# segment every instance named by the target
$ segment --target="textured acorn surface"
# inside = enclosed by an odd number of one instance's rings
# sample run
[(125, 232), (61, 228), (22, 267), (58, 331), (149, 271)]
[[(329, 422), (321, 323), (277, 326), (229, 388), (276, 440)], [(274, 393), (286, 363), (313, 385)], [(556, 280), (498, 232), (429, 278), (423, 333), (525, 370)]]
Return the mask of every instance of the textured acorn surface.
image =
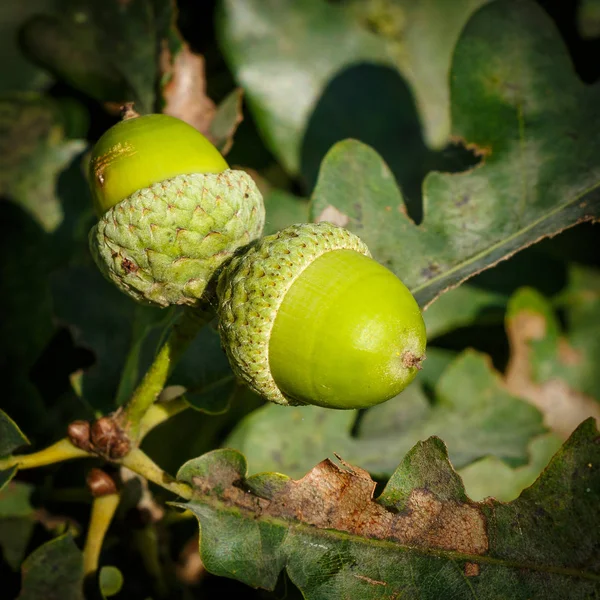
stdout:
[(222, 341), (234, 370), (254, 391), (273, 402), (286, 405), (302, 404), (301, 401), (284, 396), (274, 380), (269, 365), (269, 340), (275, 317), (286, 294), (294, 282), (317, 258), (330, 251), (343, 249), (352, 250), (370, 257), (368, 247), (356, 236), (347, 230), (323, 222), (316, 224), (294, 225), (259, 241), (243, 254), (235, 256), (220, 276), (218, 285), (219, 307), (219, 324)]
[(155, 183), (167, 180), (182, 174), (199, 173), (219, 173), (228, 169), (228, 165), (217, 149), (198, 130), (179, 119), (163, 114), (151, 114), (122, 120), (105, 132), (94, 146), (89, 166), (89, 179), (97, 215), (101, 216), (109, 209), (138, 190), (146, 188)]
[(272, 376), (283, 395), (306, 403), (334, 409), (355, 409), (368, 408), (397, 396), (416, 376), (425, 353), (426, 333), (421, 311), (411, 293), (397, 276), (373, 259), (351, 250), (342, 249), (326, 253), (316, 259), (292, 285), (286, 294), (275, 319), (269, 341), (269, 364)]
[(165, 307), (174, 304), (195, 305), (203, 294), (208, 283), (222, 263), (229, 258), (238, 247), (245, 245), (260, 236), (264, 225), (264, 207), (261, 195), (251, 177), (243, 171), (227, 170), (221, 173), (181, 175), (137, 191), (108, 210), (90, 232), (90, 246), (95, 260), (102, 272), (120, 288), (138, 301)]

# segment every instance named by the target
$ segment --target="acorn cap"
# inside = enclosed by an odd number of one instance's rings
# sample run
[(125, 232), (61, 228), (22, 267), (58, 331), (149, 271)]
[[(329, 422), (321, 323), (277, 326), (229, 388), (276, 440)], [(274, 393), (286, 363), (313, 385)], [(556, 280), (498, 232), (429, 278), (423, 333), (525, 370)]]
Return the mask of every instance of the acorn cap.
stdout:
[(284, 405), (303, 404), (297, 400), (287, 397), (281, 391), (273, 378), (269, 364), (269, 342), (275, 318), (287, 292), (301, 273), (323, 254), (336, 250), (351, 250), (370, 257), (369, 249), (357, 236), (346, 230), (326, 222), (322, 223), (293, 225), (273, 235), (264, 237), (244, 252), (235, 256), (220, 275), (217, 292), (219, 299), (219, 326), (223, 345), (236, 375), (245, 381), (248, 386), (270, 401)]
[(125, 292), (140, 302), (166, 307), (172, 304), (196, 305), (219, 267), (232, 256), (235, 250), (260, 236), (264, 225), (264, 207), (261, 194), (250, 176), (243, 171), (227, 170), (217, 173), (179, 175), (136, 191), (130, 196), (107, 210), (90, 232), (90, 245), (93, 257), (103, 274)]

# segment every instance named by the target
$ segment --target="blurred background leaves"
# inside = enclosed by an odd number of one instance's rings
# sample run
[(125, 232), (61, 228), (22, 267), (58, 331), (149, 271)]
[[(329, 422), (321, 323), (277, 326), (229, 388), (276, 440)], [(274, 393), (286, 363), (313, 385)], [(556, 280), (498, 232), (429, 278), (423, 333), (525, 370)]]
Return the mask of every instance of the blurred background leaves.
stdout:
[[(596, 0), (531, 2), (347, 0), (172, 2), (165, 0), (35, 0), (1, 4), (0, 52), (5, 58), (0, 85), (0, 275), (5, 292), (0, 296), (3, 391), (1, 405), (38, 448), (62, 436), (70, 420), (112, 410), (122, 403), (150, 361), (174, 314), (134, 305), (99, 276), (87, 251), (87, 233), (94, 219), (84, 177), (89, 146), (116, 120), (120, 103), (134, 100), (139, 111), (171, 110), (204, 130), (227, 155), (230, 164), (247, 169), (262, 188), (267, 206), (267, 233), (316, 216), (333, 203), (357, 231), (357, 203), (379, 214), (363, 232), (379, 260), (389, 261), (400, 274), (419, 273), (436, 243), (446, 255), (449, 240), (460, 240), (463, 256), (474, 254), (472, 221), (485, 217), (501, 242), (527, 222), (551, 215), (555, 223), (520, 240), (514, 251), (575, 221), (590, 210), (553, 212), (564, 201), (598, 183), (597, 109), (600, 41)], [(233, 380), (213, 326), (204, 330), (169, 381), (182, 386), (192, 407), (150, 433), (143, 446), (159, 464), (173, 473), (186, 460), (225, 444), (245, 451), (253, 472), (272, 469), (297, 477), (335, 451), (385, 482), (413, 443), (431, 434), (441, 435), (472, 499), (512, 500), (534, 480), (573, 428), (588, 414), (597, 415), (600, 397), (597, 226), (584, 224), (524, 250), (437, 299), (425, 313), (430, 342), (423, 375), (400, 398), (363, 413), (268, 407)], [(21, 580), (12, 570), (39, 545), (41, 555), (57, 548), (40, 546), (64, 530), (41, 527), (35, 511), (69, 512), (79, 524), (87, 521), (83, 466), (74, 464), (42, 470), (6, 485), (12, 495), (0, 497), (0, 575), (9, 598), (18, 595)], [(461, 200), (465, 182), (474, 182), (480, 203), (456, 207), (455, 231), (430, 231), (430, 245), (419, 249), (398, 231), (399, 222), (409, 230), (449, 207), (448, 197)], [(194, 532), (195, 523), (183, 520), (169, 528), (157, 527), (167, 549), (161, 560), (166, 570)], [(111, 563), (132, 559), (132, 571), (145, 569), (137, 546), (127, 537), (106, 547)], [(322, 160), (336, 143), (349, 138), (340, 148), (361, 149), (357, 156), (344, 150), (336, 173), (330, 155), (321, 171)], [(138, 584), (126, 576), (122, 594), (153, 593), (151, 583)], [(69, 537), (56, 539), (76, 572), (79, 558)], [(207, 578), (201, 584), (206, 592), (248, 588)], [(532, 213), (511, 214), (513, 198), (522, 198)], [(385, 189), (392, 191), (394, 220), (389, 212)], [(470, 36), (455, 47), (467, 22)], [(373, 188), (361, 195), (360, 187), (369, 177)], [(127, 529), (141, 517), (127, 513)], [(18, 497), (13, 514), (1, 511)], [(373, 163), (368, 169), (360, 162), (367, 153)], [(414, 265), (405, 259), (408, 251), (417, 254)]]

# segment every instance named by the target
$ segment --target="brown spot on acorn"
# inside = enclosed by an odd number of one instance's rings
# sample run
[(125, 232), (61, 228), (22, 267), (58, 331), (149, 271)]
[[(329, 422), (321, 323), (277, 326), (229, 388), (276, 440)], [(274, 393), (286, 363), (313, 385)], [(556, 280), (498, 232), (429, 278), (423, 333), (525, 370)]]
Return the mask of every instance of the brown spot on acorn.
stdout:
[(129, 274), (134, 273), (138, 271), (138, 266), (130, 260), (124, 257), (121, 264), (124, 271)]
[(426, 355), (418, 356), (409, 351), (407, 351), (402, 354), (402, 363), (405, 368), (416, 368), (421, 371), (422, 367), (422, 361), (426, 359)]

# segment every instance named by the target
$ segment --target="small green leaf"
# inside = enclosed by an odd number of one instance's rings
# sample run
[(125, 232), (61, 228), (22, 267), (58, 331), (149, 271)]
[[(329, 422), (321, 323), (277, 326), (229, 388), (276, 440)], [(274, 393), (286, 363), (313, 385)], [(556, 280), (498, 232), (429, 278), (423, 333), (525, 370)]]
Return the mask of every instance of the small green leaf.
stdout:
[(14, 466), (4, 470), (0, 470), (0, 491), (2, 491), (12, 480), (18, 470), (18, 466)]
[(600, 403), (600, 372), (597, 367), (600, 357), (600, 271), (590, 268), (573, 264), (569, 271), (569, 281), (566, 290), (560, 294), (555, 303), (555, 307), (562, 310), (566, 321), (566, 329), (564, 336), (573, 352), (570, 360), (561, 357), (560, 348), (554, 352), (553, 364), (546, 364), (549, 355), (535, 343), (533, 345), (533, 358), (537, 381), (544, 382), (556, 376), (565, 380), (575, 389), (594, 398)]
[(508, 298), (504, 295), (496, 292), (486, 290), (470, 285), (463, 285), (450, 291), (443, 295), (427, 308), (423, 315), (426, 325), (428, 342), (457, 328), (471, 325), (475, 322), (479, 324), (489, 321), (501, 322)]
[(117, 405), (121, 406), (130, 398), (143, 373), (141, 373), (143, 349), (149, 337), (159, 329), (164, 330), (173, 323), (173, 310), (162, 310), (147, 306), (136, 304), (133, 309), (133, 322), (131, 334), (131, 344), (123, 368), (115, 401)]
[(22, 566), (22, 588), (17, 600), (37, 600), (41, 598), (67, 600), (83, 600), (83, 558), (72, 537), (68, 534), (45, 543), (35, 550), (24, 562)]
[(35, 521), (29, 517), (23, 517), (19, 518), (0, 518), (0, 546), (4, 559), (8, 564), (12, 570), (17, 571), (21, 564), (26, 553), (35, 525)]
[(221, 378), (204, 386), (199, 387), (197, 391), (193, 393), (185, 395), (185, 399), (192, 408), (201, 412), (212, 415), (222, 414), (228, 410), (236, 393), (237, 387), (233, 373), (229, 373)]
[(236, 386), (234, 378), (225, 354), (222, 349), (219, 335), (212, 325), (203, 328), (188, 349), (175, 369), (170, 381), (186, 388), (186, 399), (193, 408), (211, 414), (218, 414), (227, 410)]
[[(488, 357), (467, 350), (448, 366), (434, 388), (436, 400), (432, 405), (415, 382), (396, 398), (368, 410), (355, 427), (356, 415), (353, 411), (335, 411), (313, 407), (283, 407), (270, 404), (259, 409), (240, 422), (224, 444), (239, 450), (247, 456), (253, 472), (278, 471), (295, 477), (303, 474), (320, 459), (338, 452), (351, 462), (381, 476), (389, 476), (400, 457), (418, 441), (434, 435), (445, 439), (453, 465), (461, 468), (484, 456), (491, 455), (510, 465), (522, 465), (528, 462), (527, 446), (531, 438), (544, 432), (540, 413), (532, 406), (507, 392), (498, 374), (492, 370)], [(355, 436), (350, 434), (356, 428)]]
[(177, 474), (177, 479), (192, 485), (194, 484), (194, 478), (201, 478), (205, 480), (209, 483), (215, 482), (222, 486), (231, 484), (246, 476), (247, 466), (245, 457), (237, 451), (233, 449), (222, 449), (213, 451), (191, 460), (182, 465)]
[(375, 484), (365, 471), (343, 461), (340, 467), (325, 459), (298, 481), (271, 472), (246, 479), (245, 457), (231, 450), (214, 451), (185, 465), (185, 479), (195, 484), (195, 495), (189, 503), (176, 505), (193, 511), (200, 525), (200, 554), (206, 569), (215, 574), (234, 578), (254, 587), (273, 589), (282, 569), (308, 600), (347, 597), (359, 599), (426, 598), (510, 598), (516, 600), (543, 598), (560, 600), (593, 597), (599, 586), (598, 547), (600, 540), (600, 514), (596, 508), (600, 494), (600, 456), (599, 433), (591, 419), (583, 423), (555, 456), (540, 478), (516, 500), (508, 504), (491, 500), (481, 504), (468, 500), (461, 480), (451, 466), (443, 442), (434, 436), (410, 449), (379, 498), (374, 499)]
[(99, 582), (100, 590), (104, 598), (107, 598), (115, 595), (119, 593), (123, 584), (123, 576), (120, 570), (113, 566), (104, 566), (100, 569), (99, 576)]
[(33, 508), (30, 502), (30, 497), (34, 488), (31, 484), (13, 481), (6, 487), (0, 490), (0, 518), (13, 517), (25, 517), (30, 516), (33, 512)]
[(9, 455), (15, 450), (25, 445), (29, 445), (29, 441), (10, 417), (0, 409), (0, 457)]
[(505, 376), (507, 387), (511, 392), (525, 397), (544, 414), (545, 423), (559, 436), (566, 439), (581, 421), (590, 416), (600, 419), (600, 377), (597, 367), (600, 356), (600, 274), (591, 268), (571, 267), (569, 276), (571, 280), (565, 291), (561, 293), (556, 303), (563, 311), (567, 328), (564, 333), (551, 301), (532, 288), (521, 288), (510, 299), (506, 319), (506, 325), (511, 353)]
[(306, 199), (294, 195), (279, 189), (271, 188), (264, 195), (264, 200), (266, 212), (265, 235), (270, 235), (292, 224), (301, 223), (308, 221), (308, 203)]
[(453, 135), (474, 146), (484, 159), (482, 164), (467, 172), (458, 174), (430, 173), (424, 181), (423, 223), (416, 225), (407, 217), (403, 200), (390, 170), (373, 149), (354, 141), (341, 142), (332, 148), (324, 161), (313, 197), (312, 216), (316, 221), (333, 209), (346, 216), (350, 228), (362, 237), (378, 260), (393, 270), (414, 293), (421, 306), (426, 306), (441, 293), (536, 241), (585, 220), (596, 220), (600, 211), (597, 165), (600, 149), (592, 124), (598, 122), (599, 86), (585, 87), (572, 70), (569, 57), (546, 13), (534, 3), (496, 1), (484, 7), (467, 23), (454, 53), (451, 78)]
[(469, 497), (474, 500), (482, 501), (489, 496), (504, 502), (509, 502), (518, 497), (522, 490), (533, 484), (536, 479), (549, 462), (552, 457), (561, 446), (561, 440), (555, 434), (546, 434), (531, 441), (529, 448), (530, 460), (528, 464), (518, 467), (512, 468), (496, 457), (491, 456), (483, 458), (461, 469), (460, 474)]
[(0, 547), (5, 560), (13, 570), (17, 570), (24, 556), (35, 525), (34, 510), (30, 502), (30, 497), (34, 488), (30, 483), (12, 481), (6, 486), (2, 483), (3, 475), (8, 473), (15, 474), (18, 468), (14, 466), (13, 470), (0, 472)]
[[(83, 140), (67, 139), (66, 132), (68, 113), (80, 111), (79, 107), (72, 105), (64, 105), (64, 113), (59, 102), (35, 94), (6, 95), (0, 98), (0, 181), (0, 194), (9, 198), (27, 210), (40, 224), (45, 230), (50, 232), (56, 229), (63, 219), (63, 210), (55, 192), (58, 177), (75, 156), (83, 151), (86, 145)], [(85, 130), (79, 129), (77, 135), (85, 135)]]

